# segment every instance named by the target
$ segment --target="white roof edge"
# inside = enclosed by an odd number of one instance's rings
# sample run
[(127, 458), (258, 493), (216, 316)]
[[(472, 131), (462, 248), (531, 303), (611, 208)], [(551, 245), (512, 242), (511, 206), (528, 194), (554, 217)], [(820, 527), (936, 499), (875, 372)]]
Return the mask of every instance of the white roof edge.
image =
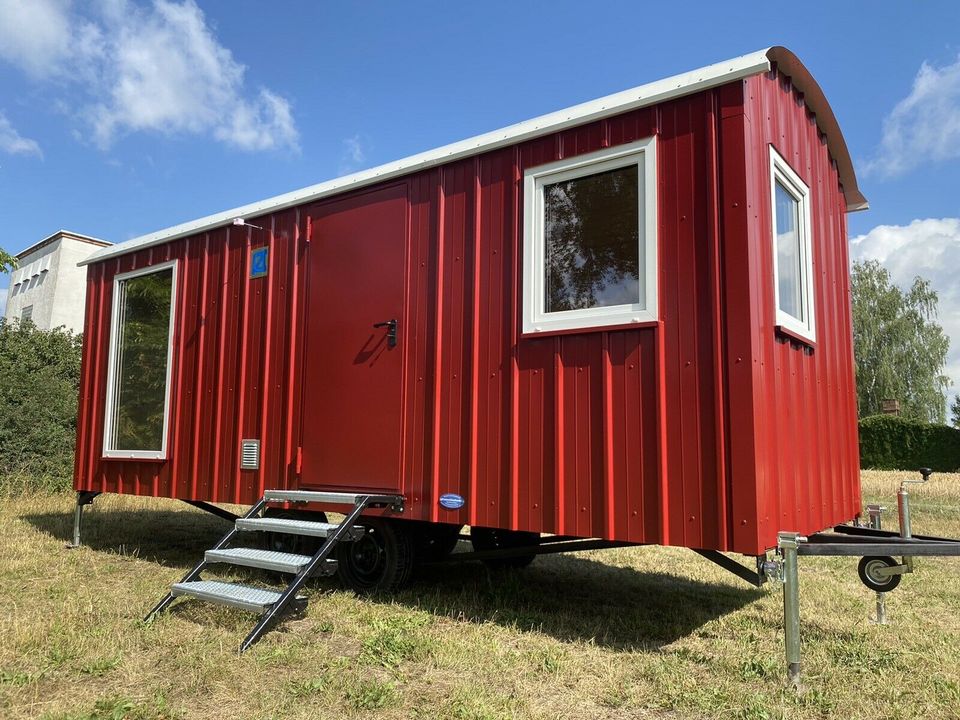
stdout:
[(522, 142), (536, 137), (700, 91), (770, 70), (771, 62), (768, 48), (732, 59), (680, 74), (573, 106), (470, 138), (369, 169), (208, 216), (135, 238), (98, 251), (79, 264), (86, 265), (122, 255), (229, 224), (236, 217), (248, 219), (429, 168), (442, 164)]

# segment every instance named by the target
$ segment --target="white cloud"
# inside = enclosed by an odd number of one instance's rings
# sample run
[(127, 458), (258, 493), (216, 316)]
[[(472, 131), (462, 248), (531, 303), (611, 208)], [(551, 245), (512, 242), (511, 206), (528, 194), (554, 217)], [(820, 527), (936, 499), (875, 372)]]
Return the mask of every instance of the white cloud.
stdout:
[[(91, 17), (83, 17), (67, 0), (43, 0), (20, 3), (15, 0), (0, 0), (0, 56), (24, 70), (30, 78), (50, 84), (60, 92), (79, 91), (83, 97), (76, 103), (95, 143), (104, 149), (124, 134), (146, 131), (167, 134), (208, 134), (220, 142), (248, 151), (289, 148), (297, 151), (299, 137), (288, 100), (265, 88), (251, 93), (245, 86), (246, 69), (218, 39), (194, 0), (155, 0), (147, 7), (125, 0), (112, 0), (98, 4)], [(23, 42), (19, 37), (37, 26), (44, 26), (39, 43)]]
[(902, 174), (923, 164), (960, 158), (960, 56), (955, 63), (938, 68), (925, 62), (921, 65), (909, 95), (898, 103), (884, 121), (882, 138), (876, 156), (863, 165), (866, 173), (884, 177), (890, 177)]
[(343, 139), (343, 150), (340, 162), (339, 171), (341, 175), (347, 174), (356, 170), (366, 161), (367, 157), (366, 142), (358, 133), (351, 137)]
[(1, 111), (0, 113), (0, 152), (11, 154), (36, 155), (42, 158), (42, 152), (38, 143), (34, 140), (21, 136)]
[(952, 342), (947, 360), (946, 373), (954, 382), (949, 394), (960, 392), (960, 284), (956, 275), (960, 269), (960, 218), (914, 220), (907, 226), (885, 225), (877, 226), (864, 235), (851, 239), (851, 257), (855, 260), (875, 259), (882, 263), (890, 272), (894, 282), (902, 287), (909, 287), (915, 276), (920, 276), (930, 281), (939, 298), (939, 322)]

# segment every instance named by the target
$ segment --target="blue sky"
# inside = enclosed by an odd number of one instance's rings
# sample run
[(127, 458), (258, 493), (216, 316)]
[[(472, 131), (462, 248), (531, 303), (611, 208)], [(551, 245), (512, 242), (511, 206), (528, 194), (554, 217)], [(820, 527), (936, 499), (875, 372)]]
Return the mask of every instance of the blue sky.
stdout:
[[(930, 278), (942, 297), (941, 320), (954, 340), (947, 372), (960, 383), (960, 179), (960, 3), (806, 2), (792, 5), (708, 3), (447, 3), (203, 2), (0, 0), (0, 246), (14, 253), (61, 227), (116, 241), (394, 159), (596, 97), (775, 44), (785, 45), (797, 53), (821, 84), (841, 124), (872, 210), (848, 216), (854, 256), (879, 258), (904, 285), (918, 272)], [(0, 275), (0, 308), (5, 300), (6, 277)]]

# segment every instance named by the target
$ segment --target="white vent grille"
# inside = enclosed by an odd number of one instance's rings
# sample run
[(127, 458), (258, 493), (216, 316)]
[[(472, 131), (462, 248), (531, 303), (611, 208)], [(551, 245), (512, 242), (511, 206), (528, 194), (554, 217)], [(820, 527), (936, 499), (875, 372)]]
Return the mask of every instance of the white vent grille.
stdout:
[(259, 469), (260, 463), (260, 440), (241, 440), (241, 457), (240, 468), (243, 470), (255, 470)]

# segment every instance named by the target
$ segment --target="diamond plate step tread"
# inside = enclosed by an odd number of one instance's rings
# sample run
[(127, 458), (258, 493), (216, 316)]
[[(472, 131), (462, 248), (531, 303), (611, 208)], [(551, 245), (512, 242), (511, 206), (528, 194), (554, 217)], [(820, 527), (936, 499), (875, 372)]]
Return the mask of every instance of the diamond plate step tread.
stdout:
[[(276, 532), (280, 533), (318, 537), (328, 537), (340, 526), (336, 524), (283, 518), (241, 518), (236, 521), (237, 530), (245, 531)], [(355, 526), (346, 533), (342, 540), (354, 540), (363, 536), (365, 529), (360, 526)]]
[(229, 548), (217, 550), (208, 550), (205, 554), (205, 560), (209, 563), (223, 563), (280, 572), (296, 574), (313, 559), (306, 555), (251, 548)]
[[(194, 581), (174, 584), (171, 589), (171, 595), (175, 597), (182, 596), (188, 596), (207, 601), (253, 612), (261, 612), (278, 601), (281, 596), (280, 592), (241, 585), (214, 581)], [(306, 598), (299, 597), (296, 599), (301, 600)]]

